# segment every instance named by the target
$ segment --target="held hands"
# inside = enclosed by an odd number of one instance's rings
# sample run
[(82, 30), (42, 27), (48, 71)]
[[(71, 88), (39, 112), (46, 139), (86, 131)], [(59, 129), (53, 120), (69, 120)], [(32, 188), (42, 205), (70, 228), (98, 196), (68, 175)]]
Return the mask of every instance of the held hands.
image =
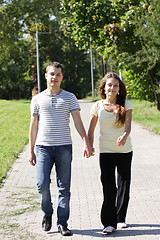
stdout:
[(85, 147), (83, 156), (87, 158), (92, 157), (90, 156), (94, 156), (95, 149), (89, 145), (90, 146), (87, 146)]

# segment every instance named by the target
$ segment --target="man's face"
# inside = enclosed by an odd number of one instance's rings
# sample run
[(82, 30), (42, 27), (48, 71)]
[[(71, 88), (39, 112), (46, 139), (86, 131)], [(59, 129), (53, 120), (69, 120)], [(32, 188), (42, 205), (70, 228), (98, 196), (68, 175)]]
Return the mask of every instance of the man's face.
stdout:
[(52, 88), (56, 87), (60, 87), (63, 77), (63, 75), (61, 71), (61, 68), (52, 67), (51, 66), (46, 74), (45, 72), (45, 77), (47, 81), (47, 86)]

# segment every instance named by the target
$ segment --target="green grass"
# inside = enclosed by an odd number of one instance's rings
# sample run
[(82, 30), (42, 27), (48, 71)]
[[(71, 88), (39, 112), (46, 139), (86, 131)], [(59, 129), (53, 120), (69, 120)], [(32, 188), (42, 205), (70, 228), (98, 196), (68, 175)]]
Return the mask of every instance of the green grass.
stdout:
[(146, 101), (143, 100), (141, 101), (133, 99), (131, 101), (133, 105), (133, 121), (135, 121), (142, 124), (144, 126), (158, 134), (160, 134), (160, 111), (157, 110), (157, 107), (155, 103), (153, 103)]
[(28, 100), (13, 100), (9, 101), (5, 100), (0, 100), (0, 184), (2, 181), (6, 176), (8, 171), (11, 167), (14, 161), (18, 156), (20, 152), (21, 152), (28, 141), (28, 135), (30, 119), (30, 101)]

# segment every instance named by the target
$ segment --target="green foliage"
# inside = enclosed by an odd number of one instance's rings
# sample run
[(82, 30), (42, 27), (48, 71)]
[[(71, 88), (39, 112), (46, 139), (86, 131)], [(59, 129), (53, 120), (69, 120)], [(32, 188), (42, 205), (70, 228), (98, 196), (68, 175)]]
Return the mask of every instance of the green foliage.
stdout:
[[(46, 89), (46, 81), (44, 77), (45, 68), (47, 64), (52, 61), (60, 61), (64, 66), (65, 70), (65, 74), (62, 87), (75, 93), (78, 98), (86, 96), (91, 89), (90, 64), (90, 55), (88, 51), (80, 50), (76, 47), (73, 39), (64, 36), (62, 29), (59, 28), (58, 19), (61, 17), (58, 11), (59, 7), (59, 1), (53, 1), (49, 0), (45, 1), (31, 0), (13, 0), (5, 2), (0, 11), (0, 14), (3, 20), (0, 26), (0, 36), (1, 40), (0, 47), (0, 71), (1, 75), (0, 86), (0, 98), (10, 99), (17, 98), (30, 98), (33, 87), (37, 84), (36, 80), (37, 76), (36, 74), (37, 70), (36, 61), (37, 63), (36, 54), (36, 30), (38, 30), (38, 36), (40, 68), (41, 90)], [(98, 68), (94, 72), (94, 76), (96, 80), (100, 71)], [(52, 18), (54, 14), (57, 18)]]
[[(12, 51), (8, 48), (6, 47), (5, 49), (1, 50), (0, 69), (1, 78), (0, 83), (0, 98), (10, 99), (24, 97), (29, 98), (30, 96), (31, 86), (32, 88), (31, 75), (27, 80), (26, 75), (26, 74), (29, 68), (30, 70), (29, 57), (30, 57), (29, 48), (30, 45), (23, 39), (22, 39), (17, 42), (15, 42), (15, 45), (13, 50)], [(8, 55), (4, 55), (5, 50), (6, 51)]]
[(55, 1), (49, 0), (45, 1), (39, 0), (12, 0), (10, 1), (3, 1), (0, 11), (0, 38), (1, 42), (0, 45), (0, 71), (1, 75), (0, 86), (0, 98), (10, 99), (15, 98), (31, 98), (31, 90), (33, 87), (33, 75), (35, 79), (36, 63), (36, 45), (35, 38), (28, 38), (28, 33), (34, 32), (35, 34), (37, 23), (39, 32), (43, 28), (45, 31), (45, 25), (47, 25), (50, 18), (54, 14), (56, 14), (59, 5), (59, 1), (53, 0)]
[[(10, 99), (23, 97), (28, 98), (31, 96), (32, 80), (32, 67), (35, 63), (36, 58), (33, 58), (33, 53), (31, 52), (32, 46), (32, 41), (27, 39), (25, 33), (28, 33), (31, 28), (34, 28), (36, 22), (40, 21), (42, 18), (44, 23), (53, 11), (51, 8), (53, 1), (48, 1), (50, 0), (44, 2), (35, 0), (31, 1), (21, 0), (23, 1), (15, 0), (10, 1), (4, 1), (0, 11), (0, 37), (1, 41), (0, 46), (0, 71), (1, 75), (0, 86), (0, 98)], [(35, 39), (34, 44), (35, 46)]]
[(104, 26), (107, 20), (111, 18), (112, 13), (110, 11), (111, 5), (111, 1), (107, 1), (103, 0), (99, 1), (94, 1), (80, 0), (82, 1), (74, 0), (62, 0), (61, 3), (61, 10), (62, 16), (61, 23), (62, 27), (67, 35), (71, 34), (77, 44), (77, 46), (84, 48), (88, 48), (90, 44), (90, 34), (92, 37), (94, 43), (97, 39), (97, 43), (99, 39), (99, 32)]
[(49, 21), (46, 31), (51, 34), (43, 34), (39, 33), (39, 47), (40, 67), (41, 89), (43, 91), (46, 87), (46, 81), (44, 77), (45, 69), (48, 63), (52, 61), (58, 61), (62, 63), (64, 67), (64, 76), (61, 87), (65, 89), (74, 93), (78, 98), (85, 97), (91, 89), (90, 64), (90, 54), (83, 50), (79, 50), (79, 48), (75, 46), (74, 40), (64, 36), (64, 35), (57, 22), (55, 21)]
[[(62, 0), (62, 20), (61, 22), (67, 34), (71, 35), (79, 46), (84, 47), (88, 46), (89, 42), (89, 36), (92, 36), (92, 40), (94, 45), (100, 52), (103, 56), (104, 60), (107, 62), (111, 57), (119, 69), (131, 70), (137, 75), (141, 82), (139, 87), (142, 87), (141, 93), (144, 88), (151, 88), (152, 94), (147, 92), (147, 98), (151, 100), (153, 99), (153, 93), (159, 109), (160, 109), (159, 81), (160, 73), (160, 31), (159, 27), (160, 21), (159, 14), (160, 16), (160, 2), (157, 0), (149, 1), (151, 0), (112, 0), (108, 1), (102, 0), (87, 1), (81, 0), (82, 1), (74, 0)], [(138, 84), (136, 79), (134, 85)], [(139, 94), (143, 97), (144, 97), (144, 94)]]
[(152, 89), (145, 86), (149, 86), (150, 84), (149, 80), (147, 79), (141, 78), (143, 77), (139, 74), (135, 74), (133, 71), (129, 70), (127, 71), (123, 71), (123, 75), (127, 90), (127, 94), (128, 98), (135, 98), (140, 100), (142, 99), (150, 101), (154, 101), (154, 97)]
[[(89, 40), (91, 35), (92, 37), (93, 45), (99, 49), (104, 56), (105, 52), (109, 57), (113, 55), (115, 45), (124, 45), (123, 43), (127, 41), (133, 42), (131, 37), (133, 32), (133, 27), (128, 29), (127, 24), (133, 9), (139, 4), (139, 1), (118, 1), (112, 0), (108, 1), (102, 0), (94, 0), (90, 1), (80, 0), (82, 1), (74, 0), (62, 0), (61, 3), (62, 20), (61, 21), (62, 26), (66, 34), (72, 35), (78, 46), (85, 47), (89, 47)], [(128, 15), (128, 19), (124, 20), (126, 12)], [(123, 42), (119, 41), (123, 38)], [(106, 52), (113, 52), (110, 54)]]
[[(84, 97), (87, 93), (91, 91), (90, 74), (90, 59), (88, 50), (90, 46), (90, 35), (92, 38), (92, 44), (95, 55), (99, 52), (103, 58), (105, 65), (111, 58), (117, 72), (121, 69), (132, 72), (133, 79), (129, 82), (128, 90), (135, 95), (152, 101), (154, 95), (160, 110), (160, 32), (159, 28), (160, 22), (160, 2), (157, 0), (98, 0), (67, 0), (55, 1), (49, 0), (45, 1), (31, 0), (13, 0), (9, 1), (3, 1), (0, 11), (0, 72), (1, 76), (0, 85), (0, 98), (11, 99), (15, 97), (21, 97), (30, 98), (33, 85), (33, 79), (36, 80), (36, 53), (35, 36), (36, 28), (39, 32), (39, 45), (41, 77), (41, 85), (43, 90), (46, 86), (44, 75), (45, 64), (51, 61), (59, 61), (63, 63), (65, 68), (65, 77), (63, 83), (63, 87), (74, 92), (79, 97)], [(101, 60), (99, 56), (95, 58), (97, 67), (94, 71), (94, 78), (95, 82), (102, 78), (102, 73), (100, 64)], [(131, 82), (134, 87), (138, 86), (137, 94), (132, 90)], [(30, 32), (30, 39), (25, 37)], [(55, 15), (57, 19), (50, 18)], [(58, 21), (61, 22), (60, 28)]]
[(4, 100), (0, 100), (0, 117), (1, 115), (0, 122), (0, 183), (6, 175), (11, 166), (14, 161), (18, 156), (18, 155), (23, 149), (28, 140), (29, 123), (30, 119), (30, 102), (26, 100), (16, 101), (17, 100), (8, 101)]
[[(154, 96), (157, 103), (158, 110), (160, 110), (160, 69), (160, 32), (159, 27), (160, 21), (159, 17), (160, 11), (160, 2), (156, 0), (150, 1), (140, 1), (139, 7), (135, 10), (135, 18), (131, 21), (135, 26), (134, 37), (139, 39), (140, 44), (138, 47), (136, 52), (130, 56), (128, 52), (122, 55), (126, 57), (127, 69), (132, 69), (142, 80), (143, 85), (142, 86), (142, 91), (144, 88), (148, 89), (152, 89), (153, 94), (147, 94), (148, 99), (152, 101)], [(144, 96), (142, 99), (146, 99)], [(145, 91), (148, 92), (148, 90)]]

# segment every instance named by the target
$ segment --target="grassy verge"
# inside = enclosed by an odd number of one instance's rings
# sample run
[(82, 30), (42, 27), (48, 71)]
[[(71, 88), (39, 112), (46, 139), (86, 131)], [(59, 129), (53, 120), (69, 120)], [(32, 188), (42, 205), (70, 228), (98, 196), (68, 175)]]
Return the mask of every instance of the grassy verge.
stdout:
[(19, 101), (13, 100), (9, 101), (5, 100), (0, 100), (0, 184), (4, 178), (5, 178), (8, 171), (11, 167), (14, 161), (18, 156), (19, 154), (23, 149), (25, 145), (28, 141), (28, 134), (30, 118), (30, 101), (28, 100), (17, 100)]
[(157, 107), (155, 103), (153, 103), (146, 101), (141, 101), (133, 99), (131, 101), (133, 105), (133, 121), (140, 123), (144, 126), (158, 134), (160, 134), (160, 111), (157, 110)]

